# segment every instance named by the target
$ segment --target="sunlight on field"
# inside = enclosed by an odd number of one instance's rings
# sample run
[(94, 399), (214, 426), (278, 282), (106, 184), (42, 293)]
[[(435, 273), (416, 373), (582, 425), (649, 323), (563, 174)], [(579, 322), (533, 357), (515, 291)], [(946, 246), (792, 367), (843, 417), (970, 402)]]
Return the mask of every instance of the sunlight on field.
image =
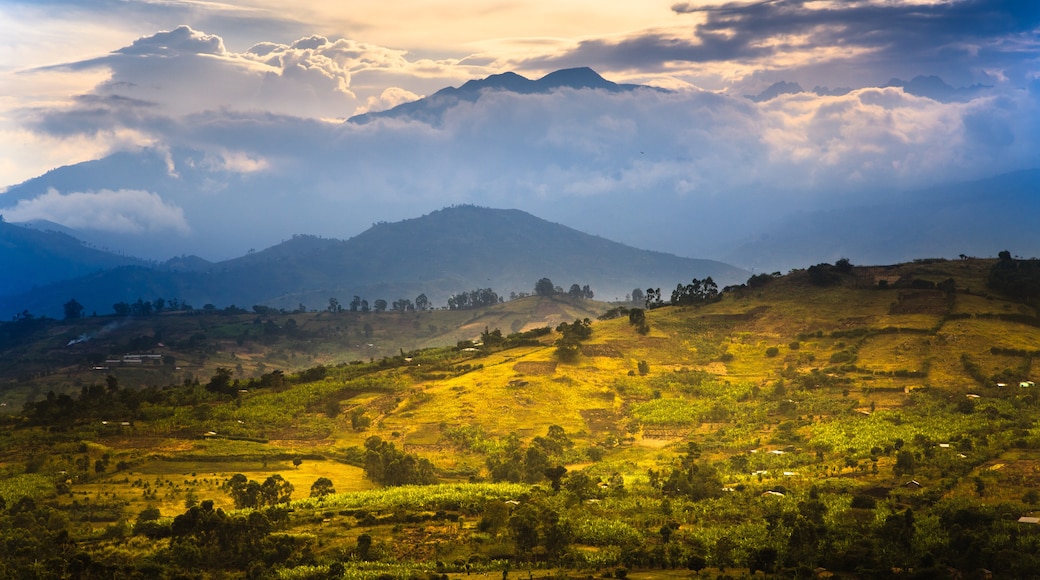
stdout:
[[(372, 580), (382, 573), (422, 579), (500, 576), (508, 561), (510, 578), (547, 577), (564, 561), (571, 576), (604, 576), (625, 567), (629, 578), (694, 578), (689, 563), (719, 574), (761, 576), (746, 566), (776, 551), (772, 570), (808, 576), (797, 557), (851, 577), (867, 558), (882, 573), (904, 564), (905, 545), (889, 541), (895, 527), (909, 533), (949, 570), (961, 551), (949, 549), (959, 529), (986, 530), (966, 538), (1000, 547), (1034, 545), (1033, 528), (1015, 528), (1019, 517), (1040, 511), (1036, 388), (1017, 383), (1029, 378), (1040, 343), (1040, 329), (1019, 305), (928, 287), (878, 288), (867, 274), (820, 288), (798, 273), (702, 306), (662, 307), (643, 313), (650, 329), (643, 335), (620, 307), (616, 318), (595, 322), (575, 353), (556, 349), (557, 332), (409, 352), (399, 347), (384, 359), (323, 367), (220, 389), (203, 381), (157, 388), (85, 389), (77, 407), (55, 411), (56, 397), (44, 398), (38, 413), (2, 432), (7, 451), (0, 486), (9, 519), (14, 498), (25, 494), (61, 516), (37, 518), (68, 531), (95, 558), (128, 566), (141, 559), (181, 558), (196, 565), (207, 549), (217, 569), (229, 554), (207, 546), (217, 535), (171, 527), (172, 518), (208, 499), (223, 511), (182, 518), (179, 524), (253, 526), (264, 535), (263, 554), (290, 553), (271, 573), (281, 578), (325, 578), (343, 564), (346, 577)], [(445, 313), (458, 326), (437, 329), (437, 335), (480, 333), (523, 318), (533, 325), (583, 314), (577, 306), (533, 298), (479, 312)], [(236, 510), (226, 483), (237, 473), (258, 484), (277, 474), (294, 487), (287, 507)], [(883, 275), (941, 282), (967, 264), (933, 263), (876, 269)], [(361, 318), (324, 313), (306, 320), (347, 344), (357, 340)], [(389, 339), (409, 318), (390, 315), (363, 319), (391, 325), (372, 329), (374, 340)], [(234, 357), (246, 367), (271, 358), (247, 342)], [(163, 519), (134, 531), (139, 513), (156, 507)], [(217, 335), (234, 339), (251, 321), (230, 321)], [(311, 486), (329, 478), (336, 493), (310, 499)], [(112, 423), (106, 415), (143, 409), (132, 421)], [(330, 342), (306, 356), (338, 358)], [(293, 348), (269, 346), (290, 361)], [(38, 441), (50, 441), (47, 455), (37, 452)], [(996, 388), (997, 376), (1015, 383)]]

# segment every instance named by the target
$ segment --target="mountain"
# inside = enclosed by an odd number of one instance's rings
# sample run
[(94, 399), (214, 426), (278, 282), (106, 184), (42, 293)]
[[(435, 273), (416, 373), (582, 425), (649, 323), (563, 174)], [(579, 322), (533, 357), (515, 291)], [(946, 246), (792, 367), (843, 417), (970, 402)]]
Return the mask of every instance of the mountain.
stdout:
[(746, 98), (754, 102), (765, 102), (773, 99), (785, 94), (796, 94), (804, 92), (803, 88), (796, 82), (779, 81), (771, 85), (757, 95), (745, 95)]
[(439, 124), (444, 112), (462, 102), (476, 102), (485, 91), (505, 91), (520, 94), (544, 94), (561, 89), (594, 89), (612, 92), (622, 92), (640, 89), (657, 90), (661, 89), (642, 85), (614, 83), (605, 79), (589, 67), (581, 67), (556, 71), (536, 80), (531, 80), (512, 72), (492, 75), (480, 80), (471, 80), (458, 87), (446, 87), (427, 97), (397, 106), (385, 111), (366, 113), (352, 117), (347, 121), (358, 124), (365, 124), (377, 119), (412, 119), (435, 125)]
[(3, 274), (0, 278), (0, 295), (27, 292), (33, 288), (121, 266), (134, 265), (145, 265), (144, 261), (132, 257), (122, 256), (89, 247), (79, 240), (63, 232), (47, 229), (45, 224), (36, 224), (35, 228), (8, 223), (0, 220), (0, 270)]
[(676, 257), (669, 254), (636, 249), (534, 217), (522, 211), (460, 206), (439, 210), (422, 217), (394, 223), (380, 223), (348, 241), (300, 235), (278, 245), (234, 259), (211, 264), (197, 258), (182, 258), (157, 267), (129, 265), (58, 283), (23, 294), (0, 298), (0, 314), (23, 311), (57, 316), (63, 303), (73, 296), (90, 312), (108, 313), (115, 302), (174, 298), (198, 307), (208, 304), (247, 307), (257, 304), (293, 309), (302, 304), (309, 308), (325, 308), (333, 297), (345, 305), (357, 294), (371, 303), (380, 298), (391, 301), (425, 294), (433, 305), (443, 305), (452, 294), (490, 287), (500, 295), (532, 291), (536, 281), (546, 276), (567, 290), (571, 284), (590, 285), (599, 300), (622, 299), (635, 288), (662, 287), (666, 293), (678, 283), (711, 276), (720, 286), (743, 282), (749, 273), (720, 262)]
[(993, 87), (977, 84), (966, 87), (954, 87), (948, 84), (939, 77), (932, 75), (919, 75), (908, 81), (894, 78), (881, 87), (901, 87), (906, 93), (931, 99), (942, 102), (965, 102), (977, 96), (982, 92)]
[(1002, 175), (989, 179), (914, 192), (903, 199), (874, 205), (801, 213), (781, 221), (755, 239), (739, 245), (724, 257), (728, 262), (756, 270), (765, 268), (782, 270), (822, 262), (831, 262), (844, 257), (858, 264), (881, 264), (907, 261), (923, 257), (956, 257), (961, 254), (991, 258), (1006, 248), (1017, 255), (1040, 256), (1040, 237), (1037, 233), (1034, 217), (1040, 213), (1040, 199), (1037, 188), (1040, 181), (1040, 168)]
[[(964, 102), (970, 100), (991, 87), (985, 85), (977, 84), (966, 87), (954, 87), (948, 84), (939, 77), (932, 75), (927, 76), (919, 75), (908, 81), (894, 78), (877, 88), (900, 87), (908, 94), (928, 98), (942, 102)], [(771, 85), (756, 95), (745, 95), (745, 98), (755, 102), (765, 102), (786, 94), (794, 94), (806, 92), (797, 82), (779, 81)], [(819, 96), (841, 96), (851, 92), (851, 88), (840, 88), (832, 89), (822, 86), (816, 86), (811, 92)]]

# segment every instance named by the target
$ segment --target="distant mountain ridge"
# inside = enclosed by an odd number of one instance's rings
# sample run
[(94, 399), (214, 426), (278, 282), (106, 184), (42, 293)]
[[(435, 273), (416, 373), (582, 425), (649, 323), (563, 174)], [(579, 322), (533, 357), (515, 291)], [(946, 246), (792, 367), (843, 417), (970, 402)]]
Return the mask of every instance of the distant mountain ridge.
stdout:
[(87, 246), (82, 241), (56, 229), (46, 229), (46, 224), (39, 224), (35, 227), (27, 227), (0, 221), (0, 278), (0, 295), (26, 291), (34, 287), (42, 286), (112, 268), (131, 265), (142, 266), (147, 262), (136, 258), (118, 255)]
[[(929, 98), (941, 102), (959, 102), (968, 101), (992, 86), (977, 84), (966, 87), (954, 87), (948, 84), (939, 77), (932, 75), (919, 75), (909, 81), (893, 78), (877, 88), (897, 87), (912, 95)], [(833, 89), (826, 87), (817, 86), (811, 91), (805, 91), (798, 82), (779, 81), (771, 85), (756, 95), (745, 95), (745, 98), (755, 102), (765, 102), (786, 94), (795, 94), (807, 92), (822, 96), (841, 96), (849, 93), (854, 89), (845, 87)]]
[(496, 90), (522, 94), (545, 94), (561, 88), (605, 90), (611, 92), (623, 92), (642, 89), (659, 91), (663, 89), (643, 85), (614, 83), (605, 79), (589, 67), (574, 68), (558, 70), (536, 80), (532, 80), (512, 72), (508, 72), (489, 76), (483, 79), (468, 81), (459, 87), (446, 87), (427, 97), (391, 108), (385, 111), (360, 114), (350, 118), (349, 122), (363, 124), (382, 118), (408, 118), (437, 125), (445, 111), (461, 102), (476, 102), (483, 92)]
[(981, 257), (994, 257), (1005, 248), (1020, 256), (1040, 256), (1040, 239), (1035, 228), (1035, 216), (1040, 214), (1040, 168), (1006, 174), (982, 180), (922, 190), (906, 201), (901, 200), (850, 208), (805, 212), (779, 221), (756, 239), (737, 246), (723, 258), (728, 262), (758, 271), (765, 268), (779, 270), (848, 258), (855, 264), (888, 264), (935, 257), (955, 258), (960, 254)]
[(346, 241), (312, 236), (296, 236), (284, 243), (230, 260), (214, 263), (188, 256), (154, 266), (131, 264), (38, 288), (32, 292), (0, 297), (0, 315), (28, 310), (36, 314), (59, 315), (63, 303), (73, 297), (85, 306), (85, 312), (108, 313), (115, 302), (173, 298), (199, 308), (208, 303), (222, 307), (233, 304), (245, 308), (258, 304), (281, 308), (325, 308), (331, 297), (346, 305), (356, 295), (369, 301), (413, 299), (424, 293), (433, 305), (444, 305), (452, 294), (489, 287), (505, 298), (512, 292), (533, 292), (534, 283), (545, 276), (566, 290), (571, 284), (588, 285), (603, 300), (622, 299), (635, 288), (662, 287), (667, 292), (678, 283), (711, 276), (721, 286), (745, 281), (749, 273), (718, 261), (683, 258), (668, 254), (637, 249), (540, 219), (523, 211), (457, 206), (396, 223), (381, 223)]

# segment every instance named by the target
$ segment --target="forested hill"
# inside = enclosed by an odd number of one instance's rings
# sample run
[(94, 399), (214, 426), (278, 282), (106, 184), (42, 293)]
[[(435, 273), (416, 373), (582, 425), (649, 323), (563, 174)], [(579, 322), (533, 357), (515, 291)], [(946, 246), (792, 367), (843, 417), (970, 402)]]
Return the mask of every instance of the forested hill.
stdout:
[(259, 304), (282, 308), (325, 308), (333, 297), (345, 305), (356, 295), (370, 302), (381, 299), (390, 302), (425, 295), (433, 306), (444, 305), (452, 295), (480, 288), (491, 288), (501, 296), (532, 291), (536, 280), (547, 277), (565, 288), (573, 284), (589, 285), (599, 300), (622, 299), (635, 288), (672, 287), (677, 283), (710, 276), (721, 286), (745, 281), (749, 273), (720, 262), (677, 257), (673, 255), (636, 249), (537, 218), (521, 211), (464, 206), (443, 209), (419, 218), (393, 223), (380, 223), (348, 241), (299, 236), (265, 250), (211, 265), (198, 264), (188, 268), (123, 267), (47, 286), (26, 294), (0, 298), (0, 315), (24, 311), (60, 317), (63, 303), (74, 297), (88, 312), (109, 313), (114, 303), (166, 298), (201, 307), (206, 304), (246, 307)]
[(145, 265), (142, 260), (118, 255), (87, 246), (81, 241), (62, 232), (46, 229), (45, 225), (34, 227), (25, 227), (4, 222), (0, 216), (0, 273), (0, 295), (24, 291), (35, 286), (40, 286), (106, 269), (124, 265)]

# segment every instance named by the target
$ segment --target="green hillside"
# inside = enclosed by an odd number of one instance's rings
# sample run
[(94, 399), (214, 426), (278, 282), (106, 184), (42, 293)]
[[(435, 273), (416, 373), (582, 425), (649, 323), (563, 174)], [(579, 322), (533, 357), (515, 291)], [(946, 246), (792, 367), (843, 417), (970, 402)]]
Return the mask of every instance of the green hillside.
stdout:
[[(817, 266), (780, 276), (758, 276), (705, 305), (642, 309), (557, 297), (528, 297), (483, 310), (412, 313), (330, 313), (295, 315), (295, 337), (287, 335), (288, 315), (226, 314), (157, 316), (68, 347), (47, 346), (84, 333), (79, 325), (39, 322), (6, 356), (7, 396), (33, 402), (9, 406), (3, 429), (0, 529), (9, 551), (0, 575), (54, 577), (353, 578), (459, 578), (474, 574), (575, 577), (838, 577), (853, 578), (1034, 577), (1039, 573), (1040, 517), (1040, 429), (1033, 359), (1040, 351), (1040, 324), (1030, 296), (1012, 299), (987, 286), (995, 261), (967, 259), (881, 267)], [(93, 341), (126, 345), (133, 336), (155, 337), (160, 325), (162, 344), (139, 350), (173, 357), (94, 371), (75, 360)], [(61, 354), (64, 365), (28, 374), (12, 358), (33, 364)], [(111, 319), (84, 320), (100, 334)], [(266, 340), (256, 331), (278, 326)]]

